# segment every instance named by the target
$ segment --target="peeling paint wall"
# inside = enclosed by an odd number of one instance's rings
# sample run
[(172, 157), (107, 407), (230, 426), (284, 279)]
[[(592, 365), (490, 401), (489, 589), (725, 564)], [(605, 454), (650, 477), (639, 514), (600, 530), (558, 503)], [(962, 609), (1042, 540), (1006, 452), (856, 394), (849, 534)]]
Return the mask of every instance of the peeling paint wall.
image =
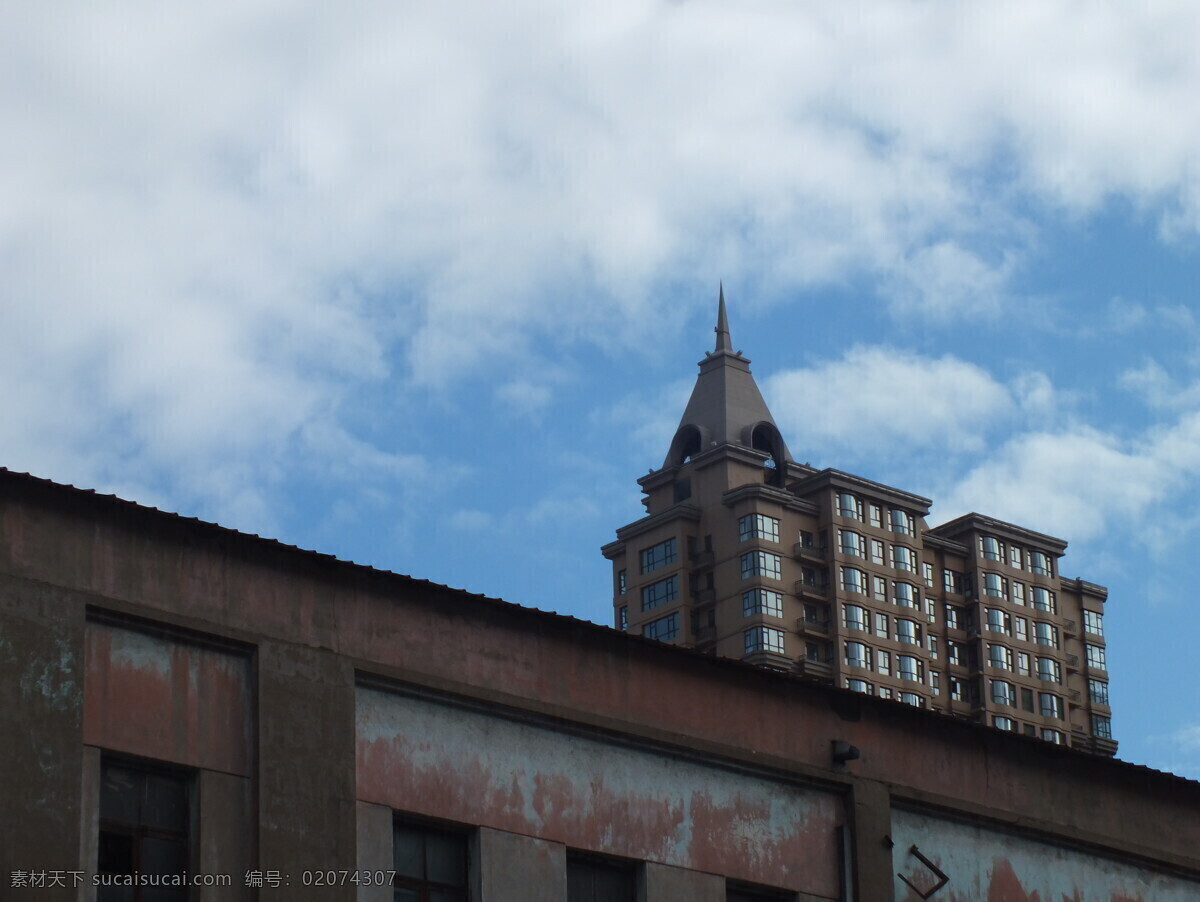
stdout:
[(895, 888), (897, 902), (919, 902), (920, 896), (900, 879), (900, 874), (926, 893), (939, 879), (909, 851), (914, 845), (950, 878), (944, 887), (929, 897), (934, 902), (1080, 902), (1196, 902), (1200, 897), (1200, 883), (1076, 850), (973, 825), (901, 810), (893, 810), (893, 861), (897, 872)]
[(834, 794), (707, 766), (406, 696), (360, 687), (357, 692), (357, 798), (407, 811), (536, 836), (577, 848), (745, 879), (833, 898), (839, 893), (836, 827), (842, 822), (842, 800)]
[(85, 681), (83, 731), (85, 744), (189, 766), (244, 776), (252, 775), (250, 660), (245, 656), (108, 624), (88, 622), (85, 633)]

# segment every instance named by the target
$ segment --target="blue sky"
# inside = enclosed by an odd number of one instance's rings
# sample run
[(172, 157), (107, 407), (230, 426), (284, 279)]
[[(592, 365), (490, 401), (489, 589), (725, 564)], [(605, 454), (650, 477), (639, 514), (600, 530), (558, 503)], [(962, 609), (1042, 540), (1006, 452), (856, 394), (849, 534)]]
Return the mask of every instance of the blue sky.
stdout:
[(1200, 621), (1189, 613), (1200, 572), (1200, 54), (1200, 8), (1189, 2), (1072, 3), (618, 2), (575, 10), (555, 3), (319, 4), (216, 0), (190, 8), (8, 3), (0, 22), (0, 464), (542, 609), (609, 622), (610, 573), (597, 548), (641, 511), (635, 478), (661, 462), (711, 334), (718, 280), (726, 285), (735, 347), (744, 349), (794, 455), (933, 497), (935, 523), (974, 509), (1070, 540), (1064, 571), (1111, 587), (1106, 623), (1120, 757), (1200, 779)]

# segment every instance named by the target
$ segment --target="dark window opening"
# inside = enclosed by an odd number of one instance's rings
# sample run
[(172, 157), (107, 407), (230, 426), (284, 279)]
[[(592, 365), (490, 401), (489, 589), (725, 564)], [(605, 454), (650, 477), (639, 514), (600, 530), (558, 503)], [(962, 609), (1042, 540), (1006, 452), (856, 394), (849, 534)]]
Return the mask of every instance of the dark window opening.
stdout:
[(629, 863), (616, 860), (569, 854), (567, 860), (567, 902), (636, 902), (636, 869)]
[[(99, 875), (111, 877), (136, 874), (167, 878), (168, 884), (189, 870), (192, 778), (189, 773), (151, 764), (103, 759), (101, 765), (99, 828), (96, 871)], [(100, 885), (97, 890), (97, 902), (172, 902), (189, 898), (187, 886), (157, 885), (163, 881), (155, 880), (153, 886)]]
[(468, 838), (462, 833), (436, 825), (399, 821), (394, 825), (394, 902), (467, 902), (468, 862)]

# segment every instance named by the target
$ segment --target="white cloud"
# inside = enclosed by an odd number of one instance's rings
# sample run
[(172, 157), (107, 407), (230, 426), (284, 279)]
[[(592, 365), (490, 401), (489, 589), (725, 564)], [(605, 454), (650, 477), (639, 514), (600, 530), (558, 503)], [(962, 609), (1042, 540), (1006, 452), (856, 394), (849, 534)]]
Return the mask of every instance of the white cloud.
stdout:
[(1159, 531), (1144, 529), (1149, 515), (1186, 488), (1195, 488), (1200, 470), (1200, 412), (1184, 414), (1177, 422), (1150, 432), (1133, 442), (1093, 428), (1080, 426), (1057, 432), (1027, 432), (1014, 436), (957, 482), (938, 504), (941, 520), (969, 510), (977, 511), (1077, 541), (1097, 537), (1127, 519), (1123, 530), (1131, 535), (1158, 537)]
[[(932, 447), (955, 453), (982, 450), (987, 435), (1014, 415), (1014, 392), (978, 366), (949, 355), (934, 359), (894, 348), (858, 346), (849, 350), (840, 360), (827, 361), (808, 368), (777, 373), (762, 384), (771, 409), (784, 434), (802, 437), (806, 445), (817, 445), (845, 452), (889, 452), (903, 456), (907, 451)], [(1036, 396), (1039, 404), (1052, 403), (1048, 383), (1022, 381), (1025, 393)]]
[[(1180, 236), (1200, 222), (1194, 162), (1200, 143), (1200, 64), (1191, 44), (1200, 16), (1194, 3), (1133, 3), (1081, 10), (1065, 0), (937, 8), (892, 1), (873, 5), (762, 3), (750, 10), (709, 2), (568, 8), (543, 2), (339, 7), (219, 0), (165, 16), (122, 2), (80, 7), (17, 3), (6, 8), (0, 35), (0, 197), (0, 456), (13, 465), (96, 484), (132, 471), (226, 473), (248, 485), (268, 479), (276, 450), (303, 436), (344, 430), (342, 411), (355, 389), (395, 374), (435, 386), (542, 347), (591, 340), (648, 346), (679, 314), (676, 288), (710, 285), (713, 267), (775, 296), (864, 274), (883, 285), (901, 316), (991, 315), (1011, 301), (1007, 287), (1031, 241), (1028, 208), (1050, 205), (1080, 217), (1120, 195)], [(958, 397), (964, 411), (919, 414), (966, 446), (981, 418), (1003, 412), (1008, 393), (960, 365), (956, 371), (983, 397)], [(512, 384), (500, 396), (533, 409), (547, 403), (546, 386)], [(879, 408), (885, 433), (902, 442), (926, 440)]]

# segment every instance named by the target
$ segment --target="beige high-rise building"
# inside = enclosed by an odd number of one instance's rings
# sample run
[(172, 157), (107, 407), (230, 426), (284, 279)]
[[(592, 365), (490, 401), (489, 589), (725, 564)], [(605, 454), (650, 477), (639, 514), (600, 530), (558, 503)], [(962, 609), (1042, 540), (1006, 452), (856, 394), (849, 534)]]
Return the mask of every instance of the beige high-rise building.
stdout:
[(647, 516), (620, 528), (602, 553), (613, 562), (615, 615), (617, 628), (712, 654), (780, 670), (1101, 754), (1114, 755), (1103, 627), (1104, 587), (1059, 573), (1066, 541), (973, 512), (930, 529), (930, 499), (834, 469), (819, 469), (794, 461), (741, 353), (732, 349), (722, 291), (714, 348), (699, 364), (699, 375), (663, 465), (640, 479)]

